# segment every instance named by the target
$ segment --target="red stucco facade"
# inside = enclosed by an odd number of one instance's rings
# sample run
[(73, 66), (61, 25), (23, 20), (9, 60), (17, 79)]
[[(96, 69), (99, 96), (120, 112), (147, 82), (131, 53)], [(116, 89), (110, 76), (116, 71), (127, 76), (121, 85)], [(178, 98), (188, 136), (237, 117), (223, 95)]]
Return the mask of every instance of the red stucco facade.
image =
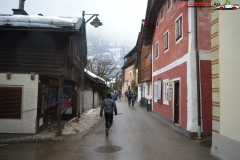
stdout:
[[(189, 70), (187, 63), (187, 56), (190, 56), (190, 46), (194, 44), (190, 43), (189, 35), (193, 33), (189, 26), (190, 21), (188, 13), (189, 11), (186, 6), (181, 9), (177, 6), (182, 2), (176, 1), (177, 2), (172, 1), (171, 7), (168, 11), (167, 5), (167, 1), (165, 1), (164, 5), (164, 17), (161, 21), (161, 17), (160, 8), (159, 11), (155, 31), (153, 37), (152, 47), (153, 57), (153, 94), (153, 101), (152, 106), (154, 112), (168, 119), (173, 122), (174, 120), (174, 92), (173, 95), (173, 99), (166, 104), (162, 103), (154, 102), (154, 82), (157, 82), (161, 77), (163, 82), (165, 80), (174, 80), (179, 81), (179, 88), (180, 100), (179, 104), (180, 108), (179, 113), (179, 126), (184, 129), (188, 131), (188, 117), (191, 117), (194, 124), (197, 128), (197, 113), (190, 116), (187, 114), (193, 114), (187, 111), (189, 107), (195, 107), (194, 110), (197, 110), (197, 105), (188, 106), (188, 94), (192, 94), (188, 92), (188, 78), (193, 78), (193, 76), (188, 77), (187, 73)], [(212, 100), (211, 85), (211, 58), (207, 59), (211, 53), (211, 42), (210, 44), (211, 37), (210, 10), (205, 8), (198, 10), (198, 44), (199, 54), (204, 53), (205, 59), (200, 60), (201, 105), (202, 123), (202, 130), (203, 135), (210, 135), (212, 130), (212, 125), (211, 121), (212, 117), (212, 113), (211, 104)], [(182, 37), (176, 41), (176, 21), (180, 16), (182, 19)], [(168, 50), (164, 51), (164, 36), (167, 31), (168, 33)], [(158, 43), (158, 55), (156, 58), (156, 45)], [(164, 87), (162, 87), (161, 93), (163, 96), (164, 92)], [(165, 67), (171, 64), (173, 67), (168, 68)], [(196, 130), (194, 131), (190, 130), (189, 132), (196, 132)], [(180, 63), (179, 60), (184, 62)], [(162, 81), (162, 85), (164, 85)]]

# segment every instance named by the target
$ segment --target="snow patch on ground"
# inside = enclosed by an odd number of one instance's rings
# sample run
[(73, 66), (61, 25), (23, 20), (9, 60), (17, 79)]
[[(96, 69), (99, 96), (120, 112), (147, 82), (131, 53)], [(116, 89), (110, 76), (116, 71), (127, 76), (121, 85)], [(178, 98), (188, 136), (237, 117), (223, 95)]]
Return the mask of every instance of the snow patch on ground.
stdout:
[(86, 112), (83, 113), (80, 118), (74, 117), (76, 118), (71, 119), (64, 127), (62, 134), (64, 135), (77, 134), (82, 132), (88, 130), (101, 119), (100, 114), (100, 108), (95, 108), (97, 109), (91, 109)]

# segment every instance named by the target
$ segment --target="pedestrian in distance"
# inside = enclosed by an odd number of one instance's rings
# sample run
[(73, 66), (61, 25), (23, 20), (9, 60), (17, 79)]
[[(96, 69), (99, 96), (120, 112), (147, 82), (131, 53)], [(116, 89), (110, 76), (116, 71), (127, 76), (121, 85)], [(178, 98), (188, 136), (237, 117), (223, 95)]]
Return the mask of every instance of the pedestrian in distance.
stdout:
[(128, 91), (127, 95), (128, 101), (129, 106), (131, 106), (131, 103), (132, 95), (131, 91)]
[(117, 100), (117, 96), (114, 92), (110, 92), (111, 94), (112, 99), (115, 101)]
[(108, 93), (107, 96), (107, 98), (103, 100), (101, 107), (100, 113), (100, 117), (102, 117), (103, 113), (104, 110), (105, 122), (105, 133), (108, 138), (109, 132), (109, 130), (112, 124), (113, 120), (113, 110), (115, 114), (116, 117), (117, 113), (117, 109), (115, 101), (111, 98), (111, 93)]
[(132, 104), (132, 108), (134, 105), (136, 100), (136, 96), (133, 92), (131, 96)]

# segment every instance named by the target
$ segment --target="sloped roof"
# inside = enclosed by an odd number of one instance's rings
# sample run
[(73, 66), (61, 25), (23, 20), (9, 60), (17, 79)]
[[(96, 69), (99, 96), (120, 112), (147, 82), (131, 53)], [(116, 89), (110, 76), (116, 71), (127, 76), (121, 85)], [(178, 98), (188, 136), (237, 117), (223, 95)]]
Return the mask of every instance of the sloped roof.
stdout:
[(89, 77), (91, 79), (95, 82), (101, 83), (102, 84), (106, 84), (105, 80), (104, 79), (100, 77), (95, 75), (95, 74), (84, 68), (84, 71)]
[(135, 52), (136, 49), (136, 45), (128, 54), (123, 57), (126, 58), (130, 56)]
[(64, 29), (79, 30), (82, 24), (82, 20), (81, 18), (71, 17), (64, 17), (50, 16), (30, 15), (5, 15), (1, 14), (0, 17), (0, 27), (15, 27), (34, 28), (43, 28), (60, 29)]

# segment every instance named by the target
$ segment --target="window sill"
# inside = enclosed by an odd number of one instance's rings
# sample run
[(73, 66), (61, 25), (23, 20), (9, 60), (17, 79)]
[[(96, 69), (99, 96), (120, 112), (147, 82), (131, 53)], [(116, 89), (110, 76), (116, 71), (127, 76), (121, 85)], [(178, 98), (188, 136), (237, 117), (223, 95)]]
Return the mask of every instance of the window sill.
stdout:
[(163, 104), (168, 105), (169, 105), (169, 101), (164, 101)]

